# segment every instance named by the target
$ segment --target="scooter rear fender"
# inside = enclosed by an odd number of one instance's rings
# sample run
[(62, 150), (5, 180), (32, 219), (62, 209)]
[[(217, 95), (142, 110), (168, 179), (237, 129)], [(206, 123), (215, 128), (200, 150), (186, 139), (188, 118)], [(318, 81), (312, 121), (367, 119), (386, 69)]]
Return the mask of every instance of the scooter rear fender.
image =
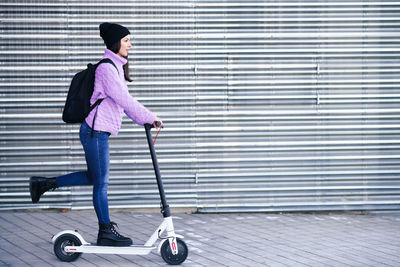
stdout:
[(65, 230), (58, 233), (52, 237), (52, 241), (54, 244), (58, 237), (59, 237), (64, 234), (71, 234), (75, 236), (80, 240), (82, 245), (87, 245), (91, 244), (84, 240), (84, 239), (80, 233), (79, 233), (75, 230)]

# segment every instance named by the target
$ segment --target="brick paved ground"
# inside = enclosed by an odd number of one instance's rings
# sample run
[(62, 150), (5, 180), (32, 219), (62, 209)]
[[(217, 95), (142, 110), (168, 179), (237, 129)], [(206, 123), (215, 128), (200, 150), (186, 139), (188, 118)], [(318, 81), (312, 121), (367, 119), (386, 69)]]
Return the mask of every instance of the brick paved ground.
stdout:
[[(173, 217), (177, 233), (184, 235), (189, 248), (189, 256), (183, 266), (333, 266), (400, 266), (400, 214), (351, 215), (338, 214), (187, 214), (178, 214)], [(53, 253), (51, 238), (53, 234), (66, 229), (78, 229), (87, 241), (92, 242), (97, 238), (97, 222), (93, 211), (75, 211), (64, 213), (53, 211), (44, 212), (0, 212), (0, 265), (11, 266), (166, 266), (161, 257), (155, 251), (146, 256), (84, 254), (72, 264), (60, 262)], [(162, 218), (160, 214), (139, 214), (128, 212), (113, 212), (110, 217), (119, 224), (121, 233), (126, 234), (133, 238), (136, 244), (143, 243), (159, 224)]]

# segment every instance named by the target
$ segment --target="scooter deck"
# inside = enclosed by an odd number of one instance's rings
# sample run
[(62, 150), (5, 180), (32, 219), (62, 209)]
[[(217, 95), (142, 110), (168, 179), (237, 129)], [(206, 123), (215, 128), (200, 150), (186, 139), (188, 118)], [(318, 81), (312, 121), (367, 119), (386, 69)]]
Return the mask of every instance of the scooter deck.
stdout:
[(65, 246), (64, 250), (67, 252), (78, 253), (90, 253), (113, 254), (124, 254), (141, 255), (145, 255), (149, 254), (152, 250), (156, 248), (157, 247), (151, 246), (147, 246), (149, 247), (143, 246), (133, 245), (125, 247), (102, 246), (88, 245), (83, 245), (79, 246)]

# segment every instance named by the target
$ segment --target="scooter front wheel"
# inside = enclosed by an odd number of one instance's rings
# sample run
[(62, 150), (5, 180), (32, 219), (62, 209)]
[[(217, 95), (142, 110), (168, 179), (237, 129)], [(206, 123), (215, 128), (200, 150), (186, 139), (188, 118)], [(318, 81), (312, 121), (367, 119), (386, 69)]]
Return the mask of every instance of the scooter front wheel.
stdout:
[(177, 255), (173, 255), (168, 240), (166, 241), (162, 244), (160, 252), (163, 259), (167, 264), (174, 265), (178, 265), (184, 262), (186, 259), (188, 255), (188, 250), (187, 246), (184, 241), (178, 238), (176, 240), (178, 249), (178, 253)]
[(79, 238), (72, 234), (64, 234), (60, 236), (59, 236), (54, 243), (54, 252), (58, 259), (65, 262), (70, 262), (75, 260), (80, 257), (82, 253), (75, 252), (67, 252), (63, 249), (67, 246), (80, 246), (81, 244), (81, 240), (80, 242)]

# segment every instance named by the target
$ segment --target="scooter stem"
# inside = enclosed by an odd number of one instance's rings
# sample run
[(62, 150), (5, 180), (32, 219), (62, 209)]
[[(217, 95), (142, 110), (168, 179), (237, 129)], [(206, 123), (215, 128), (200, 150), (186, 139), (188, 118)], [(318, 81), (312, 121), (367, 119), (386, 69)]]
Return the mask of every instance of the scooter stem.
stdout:
[(170, 211), (169, 206), (167, 203), (164, 189), (157, 158), (153, 143), (152, 135), (151, 134), (151, 130), (154, 126), (150, 124), (145, 124), (144, 126), (145, 128), (147, 140), (149, 147), (153, 165), (156, 177), (158, 187), (162, 206), (161, 210), (161, 214), (162, 212), (164, 218), (169, 217), (170, 217)]

